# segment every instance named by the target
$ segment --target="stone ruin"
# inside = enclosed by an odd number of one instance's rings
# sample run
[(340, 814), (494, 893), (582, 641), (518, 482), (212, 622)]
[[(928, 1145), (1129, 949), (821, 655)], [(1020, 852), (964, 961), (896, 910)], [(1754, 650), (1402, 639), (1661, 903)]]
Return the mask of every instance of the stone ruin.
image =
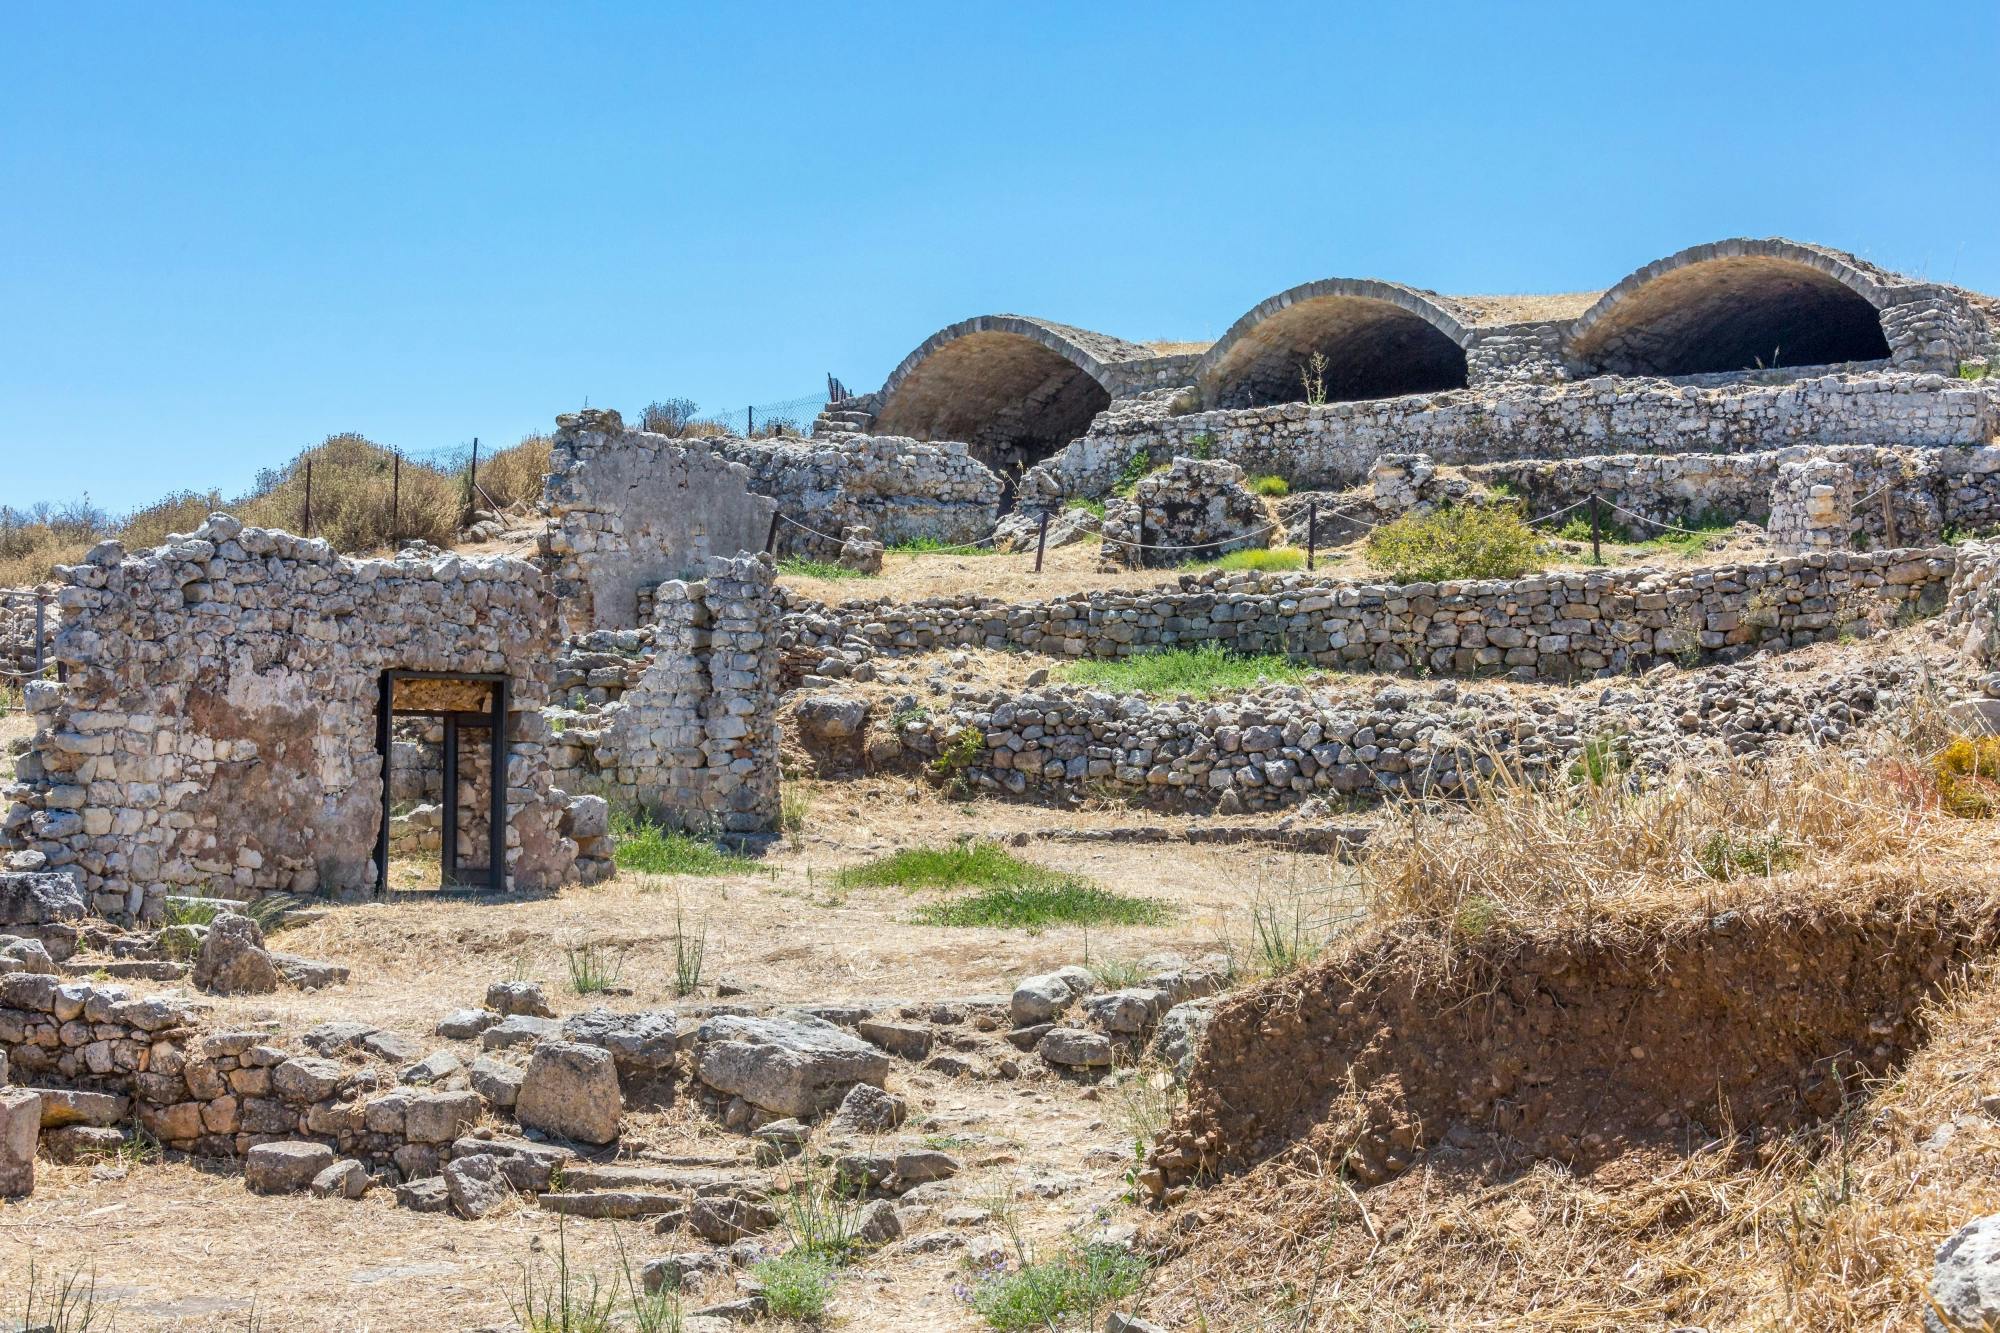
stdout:
[(1196, 560), (1213, 560), (1235, 550), (1269, 547), (1280, 527), (1267, 503), (1247, 487), (1243, 469), (1230, 462), (1177, 458), (1166, 467), (1138, 480), (1130, 500), (1109, 500), (1101, 529), (1103, 560), (1107, 568), (1170, 567)]

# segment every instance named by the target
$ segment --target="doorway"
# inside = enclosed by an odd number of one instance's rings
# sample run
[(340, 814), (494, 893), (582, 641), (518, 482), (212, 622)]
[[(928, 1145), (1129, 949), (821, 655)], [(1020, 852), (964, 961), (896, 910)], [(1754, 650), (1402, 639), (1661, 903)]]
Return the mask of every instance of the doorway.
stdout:
[[(509, 678), (501, 674), (389, 670), (381, 676), (377, 724), (377, 747), (381, 762), (382, 798), (376, 853), (377, 893), (388, 890), (393, 810), (394, 719), (426, 717), (442, 724), (440, 801), (442, 817), (439, 881), (442, 890), (471, 887), (503, 892), (506, 886), (507, 770), (511, 738), (508, 727)], [(484, 768), (465, 761), (483, 750)], [(483, 857), (471, 849), (484, 844)]]

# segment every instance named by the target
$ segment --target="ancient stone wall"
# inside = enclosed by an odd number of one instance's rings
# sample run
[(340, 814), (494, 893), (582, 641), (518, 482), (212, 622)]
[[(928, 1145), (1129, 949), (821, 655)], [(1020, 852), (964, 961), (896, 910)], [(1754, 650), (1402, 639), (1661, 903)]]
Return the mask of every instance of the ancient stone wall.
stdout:
[(1663, 661), (1700, 661), (1740, 654), (1770, 640), (1794, 646), (1829, 637), (1855, 622), (1884, 623), (1942, 597), (1954, 566), (1951, 548), (1870, 553), (1842, 553), (1666, 572), (1651, 568), (1535, 575), (1515, 580), (1393, 585), (1326, 580), (1314, 575), (1207, 572), (1182, 577), (1179, 588), (1084, 595), (1012, 605), (998, 599), (856, 604), (833, 608), (800, 603), (785, 619), (785, 647), (838, 648), (860, 641), (888, 654), (954, 647), (1027, 650), (1064, 658), (1106, 658), (1211, 642), (1245, 653), (1277, 653), (1323, 666), (1460, 675), (1509, 673), (1523, 679), (1559, 679), (1642, 670)]
[(33, 588), (0, 588), (0, 674), (0, 680), (11, 674), (15, 682), (36, 668), (38, 623), (44, 652), (49, 638), (60, 626), (60, 608), (54, 604), (52, 591)]
[(691, 441), (749, 469), (753, 490), (774, 500), (782, 515), (835, 539), (826, 542), (790, 522), (780, 525), (778, 552), (834, 559), (844, 528), (856, 524), (873, 528), (877, 538), (891, 545), (926, 537), (949, 543), (975, 542), (992, 533), (1003, 492), (999, 478), (960, 443), (928, 444), (897, 436), (843, 435), (833, 442), (720, 438)]
[(1570, 378), (1564, 352), (1567, 327), (1560, 320), (1528, 323), (1481, 328), (1469, 331), (1466, 352), (1468, 383), (1475, 388), (1510, 383), (1554, 383)]
[(1854, 469), (1840, 462), (1815, 456), (1784, 462), (1778, 467), (1770, 502), (1769, 538), (1774, 550), (1787, 555), (1836, 550), (1850, 545), (1856, 496)]
[(542, 558), (553, 574), (567, 624), (576, 631), (637, 625), (640, 590), (694, 572), (709, 557), (764, 549), (775, 505), (766, 496), (752, 493), (753, 474), (715, 450), (693, 442), (627, 430), (616, 412), (589, 410), (559, 417), (544, 496), (551, 523), (541, 538)]
[(1177, 454), (1228, 459), (1253, 474), (1271, 473), (1301, 487), (1342, 488), (1360, 483), (1379, 454), (1423, 452), (1442, 464), (1473, 464), (1518, 459), (1580, 458), (1627, 448), (1651, 453), (1744, 452), (1800, 444), (1985, 445), (2000, 435), (2000, 384), (1894, 373), (1832, 376), (1783, 385), (1733, 383), (1704, 390), (1660, 380), (1602, 377), (1566, 384), (1528, 384), (1317, 406), (1294, 404), (1177, 416), (1103, 415), (1088, 435), (1024, 476), (1019, 493), (1024, 505), (1103, 495), (1139, 451), (1162, 463)]
[(553, 886), (570, 875), (576, 846), (562, 835), (563, 800), (550, 789), (542, 714), (554, 641), (554, 606), (542, 573), (524, 561), (406, 551), (394, 560), (338, 558), (323, 540), (254, 528), (221, 514), (155, 550), (130, 555), (116, 542), (102, 543), (83, 564), (60, 569), (65, 624), (54, 645), (69, 681), (32, 683), (27, 701), (37, 720), (33, 746), (20, 765), (4, 836), (80, 877), (100, 914), (152, 914), (169, 891), (243, 898), (268, 890), (347, 892), (371, 889), (382, 795), (376, 720), (384, 671), (395, 669), (505, 674), (510, 682), (508, 878), (515, 887)]
[(2000, 542), (1969, 542), (1958, 546), (1956, 567), (1949, 586), (1943, 617), (1956, 638), (1962, 662), (1974, 669), (1988, 669), (2000, 661)]
[(596, 793), (620, 804), (640, 804), (673, 826), (736, 833), (764, 832), (775, 828), (779, 814), (779, 751), (776, 718), (779, 675), (774, 566), (768, 556), (710, 559), (704, 580), (661, 583), (655, 593), (656, 623), (634, 636), (634, 653), (611, 702), (566, 724), (551, 744), (551, 761), (565, 790)]
[(1927, 285), (1913, 289), (1911, 295), (1881, 311), (1881, 325), (1892, 350), (1892, 362), (1900, 369), (1954, 375), (1962, 362), (1991, 355), (1995, 347), (1996, 332), (1961, 294), (1945, 287)]
[(1111, 568), (1170, 567), (1198, 559), (1214, 559), (1235, 550), (1269, 547), (1278, 528), (1264, 501), (1246, 487), (1243, 470), (1230, 462), (1176, 458), (1169, 467), (1138, 480), (1131, 499), (1109, 501), (1102, 525), (1104, 562)]
[(951, 708), (902, 721), (896, 739), (928, 772), (989, 792), (1043, 801), (1111, 792), (1155, 806), (1223, 814), (1294, 807), (1316, 799), (1457, 795), (1501, 763), (1532, 777), (1566, 772), (1593, 743), (1622, 762), (1651, 772), (1718, 750), (1749, 756), (1778, 743), (1835, 743), (1848, 733), (1914, 672), (1893, 661), (1875, 661), (1846, 671), (1772, 679), (1747, 665), (1582, 693), (1556, 703), (1456, 684), (1387, 684), (1359, 696), (1322, 688), (1272, 687), (1219, 701), (1122, 697), (1062, 685), (1018, 691), (976, 690), (954, 699)]

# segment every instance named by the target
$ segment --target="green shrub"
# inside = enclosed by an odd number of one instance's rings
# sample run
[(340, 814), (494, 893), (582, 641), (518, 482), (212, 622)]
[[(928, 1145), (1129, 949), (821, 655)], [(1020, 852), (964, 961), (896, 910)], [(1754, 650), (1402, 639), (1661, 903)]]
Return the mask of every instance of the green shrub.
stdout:
[(1116, 477), (1110, 490), (1112, 496), (1128, 499), (1134, 494), (1137, 483), (1153, 469), (1151, 454), (1148, 450), (1142, 449), (1133, 454)]
[(906, 890), (990, 886), (1014, 886), (1040, 882), (1057, 872), (1013, 855), (997, 844), (985, 841), (964, 840), (945, 846), (905, 848), (883, 857), (837, 871), (837, 881), (841, 887), (898, 887)]
[(941, 554), (969, 556), (985, 556), (997, 554), (997, 548), (990, 545), (953, 544), (943, 542), (931, 537), (920, 537), (901, 543), (891, 545), (886, 548), (891, 553), (911, 556)]
[(1251, 478), (1248, 484), (1253, 493), (1270, 498), (1282, 498), (1288, 496), (1290, 492), (1289, 484), (1283, 477), (1267, 474)]
[(778, 561), (779, 573), (797, 577), (836, 580), (874, 577), (868, 573), (832, 562), (800, 557), (789, 557)]
[(1111, 1304), (1137, 1292), (1144, 1283), (1147, 1265), (1143, 1258), (1112, 1246), (1078, 1246), (1051, 1260), (1027, 1264), (1016, 1271), (987, 1279), (972, 1292), (971, 1304), (993, 1329), (1006, 1333), (1057, 1328), (1067, 1316), (1083, 1316), (1084, 1326), (1094, 1327), (1096, 1316)]
[(1261, 683), (1298, 683), (1315, 674), (1312, 669), (1275, 654), (1236, 654), (1211, 641), (1194, 648), (1158, 650), (1124, 658), (1078, 662), (1063, 670), (1065, 680), (1115, 693), (1158, 695), (1189, 694), (1205, 698), (1251, 688)]
[(1105, 516), (1106, 510), (1105, 502), (1100, 499), (1071, 498), (1065, 502), (1065, 508), (1071, 510), (1079, 510), (1090, 513), (1101, 519)]
[(1544, 568), (1546, 564), (1536, 535), (1523, 519), (1519, 508), (1508, 506), (1457, 506), (1409, 514), (1373, 530), (1367, 541), (1368, 557), (1398, 582), (1432, 582), (1448, 580), (1515, 577)]
[(780, 1318), (815, 1323), (824, 1317), (835, 1281), (835, 1268), (824, 1258), (803, 1251), (793, 1251), (779, 1257), (757, 1263), (751, 1271), (762, 1284), (769, 1312)]

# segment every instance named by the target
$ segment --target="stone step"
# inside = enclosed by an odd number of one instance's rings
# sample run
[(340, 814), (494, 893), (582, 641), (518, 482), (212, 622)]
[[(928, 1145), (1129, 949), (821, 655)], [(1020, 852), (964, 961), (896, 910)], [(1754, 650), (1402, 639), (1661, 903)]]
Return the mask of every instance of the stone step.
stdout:
[(150, 960), (128, 959), (103, 960), (81, 959), (73, 957), (62, 965), (64, 975), (79, 977), (89, 977), (101, 974), (112, 979), (163, 982), (179, 981), (188, 974), (188, 964), (166, 960)]
[(561, 1181), (566, 1192), (609, 1191), (647, 1191), (672, 1194), (678, 1198), (736, 1194), (763, 1196), (767, 1191), (767, 1184), (754, 1174), (737, 1170), (692, 1170), (650, 1165), (598, 1164), (576, 1164), (564, 1168)]
[(547, 1192), (536, 1197), (541, 1209), (564, 1215), (593, 1219), (627, 1219), (683, 1214), (687, 1206), (687, 1197), (678, 1193), (655, 1193), (630, 1190), (593, 1192)]

